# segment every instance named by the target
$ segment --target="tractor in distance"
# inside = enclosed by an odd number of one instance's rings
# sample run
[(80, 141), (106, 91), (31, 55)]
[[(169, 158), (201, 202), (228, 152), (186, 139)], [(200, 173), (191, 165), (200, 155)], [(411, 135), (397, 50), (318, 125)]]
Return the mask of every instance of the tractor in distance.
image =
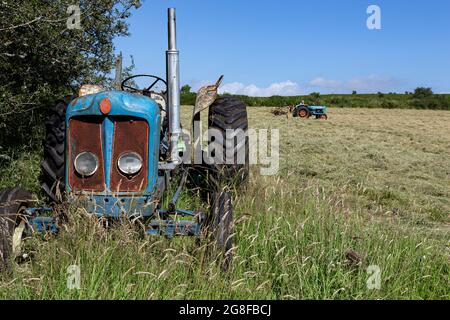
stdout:
[(329, 118), (328, 117), (326, 113), (327, 111), (327, 107), (325, 106), (312, 106), (305, 104), (303, 100), (301, 103), (293, 107), (292, 110), (293, 117), (308, 118), (314, 115), (316, 119), (321, 119), (325, 120)]
[[(192, 117), (192, 127), (199, 120), (201, 111), (208, 109), (208, 129), (215, 132), (215, 136), (211, 135), (208, 148), (204, 149), (191, 138), (187, 143), (181, 127), (180, 108), (179, 53), (176, 44), (176, 29), (175, 8), (168, 8), (168, 49), (166, 53), (166, 79), (151, 75), (135, 75), (120, 81), (115, 90), (105, 91), (98, 86), (86, 85), (81, 87), (78, 96), (66, 97), (55, 105), (46, 124), (46, 136), (44, 140), (44, 158), (41, 164), (41, 187), (50, 200), (47, 207), (37, 207), (30, 193), (19, 187), (0, 192), (0, 270), (20, 255), (22, 240), (33, 232), (58, 233), (61, 221), (52, 212), (55, 204), (75, 204), (103, 220), (116, 221), (124, 216), (141, 222), (147, 235), (180, 236), (200, 237), (206, 234), (215, 248), (222, 252), (221, 265), (227, 267), (231, 259), (234, 231), (231, 187), (248, 179), (248, 135), (225, 137), (227, 130), (241, 130), (247, 133), (248, 125), (246, 105), (235, 97), (218, 97), (217, 93), (222, 77), (215, 84), (201, 88), (198, 93)], [(199, 210), (195, 208), (178, 208), (177, 201), (184, 189), (193, 186), (201, 189), (199, 193), (208, 210)], [(185, 161), (186, 144), (192, 148), (191, 154), (201, 154), (201, 163)], [(138, 78), (150, 80), (150, 85), (141, 90), (134, 81)], [(229, 149), (236, 160), (238, 154), (244, 155), (244, 161), (239, 163), (229, 163)], [(216, 133), (223, 134), (219, 139)]]

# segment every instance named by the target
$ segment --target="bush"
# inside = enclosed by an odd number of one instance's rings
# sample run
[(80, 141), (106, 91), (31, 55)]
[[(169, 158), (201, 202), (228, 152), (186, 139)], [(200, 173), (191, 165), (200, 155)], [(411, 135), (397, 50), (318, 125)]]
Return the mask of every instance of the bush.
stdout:
[(417, 88), (416, 88), (413, 94), (413, 97), (416, 99), (420, 99), (430, 97), (434, 94), (431, 88), (419, 87)]
[(196, 97), (197, 96), (196, 93), (190, 92), (182, 92), (180, 98), (182, 106), (183, 105), (195, 105)]
[(412, 105), (414, 108), (421, 109), (445, 110), (450, 110), (450, 101), (449, 96), (445, 95), (434, 95), (428, 97), (416, 98), (412, 99)]
[(397, 106), (391, 101), (387, 100), (383, 100), (381, 104), (381, 108), (389, 109), (393, 109)]

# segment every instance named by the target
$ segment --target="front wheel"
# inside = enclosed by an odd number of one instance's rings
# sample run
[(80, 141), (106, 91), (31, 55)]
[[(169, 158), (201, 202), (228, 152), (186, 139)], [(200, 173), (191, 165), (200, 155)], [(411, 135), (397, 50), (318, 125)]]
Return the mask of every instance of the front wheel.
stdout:
[(232, 259), (232, 254), (234, 238), (234, 232), (233, 209), (232, 198), (229, 192), (222, 191), (220, 192), (216, 192), (212, 194), (212, 202), (209, 216), (207, 220), (207, 227), (212, 239), (213, 245), (217, 250), (221, 252), (221, 267), (224, 272), (230, 267)]
[(22, 218), (22, 213), (30, 204), (33, 196), (27, 191), (17, 187), (17, 188), (10, 189), (0, 192), (0, 271), (5, 270), (11, 261), (20, 250), (20, 246), (25, 229), (27, 223)]

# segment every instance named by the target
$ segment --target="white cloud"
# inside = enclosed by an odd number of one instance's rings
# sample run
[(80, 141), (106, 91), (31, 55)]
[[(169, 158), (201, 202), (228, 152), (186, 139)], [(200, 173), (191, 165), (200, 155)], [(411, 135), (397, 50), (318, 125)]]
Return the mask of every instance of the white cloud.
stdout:
[(375, 92), (388, 90), (392, 90), (399, 85), (399, 81), (394, 79), (390, 77), (385, 77), (373, 75), (362, 77), (357, 77), (347, 81), (341, 81), (328, 79), (321, 77), (316, 78), (310, 81), (308, 84), (311, 87), (326, 89), (331, 90), (335, 92), (346, 92), (354, 90), (358, 90), (369, 93), (370, 92)]
[(215, 82), (216, 81), (202, 80), (191, 80), (187, 83), (191, 86), (192, 92), (196, 92), (202, 87), (208, 85), (214, 84)]
[[(277, 95), (284, 96), (292, 96), (308, 94), (317, 91), (324, 94), (331, 93), (351, 93), (354, 89), (360, 93), (365, 93), (395, 91), (402, 83), (394, 78), (372, 75), (361, 77), (356, 77), (349, 80), (337, 80), (320, 77), (315, 78), (301, 85), (299, 83), (289, 80), (273, 83), (266, 87), (260, 87), (254, 84), (245, 84), (238, 82), (225, 83), (219, 89), (219, 94), (227, 93), (231, 94), (264, 97)], [(213, 84), (216, 81), (206, 81), (192, 80), (188, 83), (192, 86), (192, 91), (196, 92), (201, 86)]]
[(392, 78), (388, 77), (383, 77), (371, 75), (373, 76), (366, 76), (368, 77), (356, 78), (348, 81), (347, 85), (348, 89), (362, 90), (369, 91), (383, 91), (387, 89), (390, 89), (395, 86), (398, 85), (398, 81)]
[(225, 93), (241, 95), (255, 96), (264, 97), (278, 95), (288, 96), (293, 95), (297, 95), (304, 94), (304, 90), (302, 90), (299, 84), (293, 81), (287, 80), (287, 81), (276, 83), (274, 83), (267, 87), (263, 88), (257, 86), (253, 84), (245, 85), (239, 82), (228, 83), (221, 86), (218, 93)]
[(338, 88), (342, 86), (342, 82), (341, 81), (326, 79), (322, 77), (319, 77), (309, 81), (308, 85), (312, 87), (317, 87), (330, 88), (330, 89), (334, 88)]

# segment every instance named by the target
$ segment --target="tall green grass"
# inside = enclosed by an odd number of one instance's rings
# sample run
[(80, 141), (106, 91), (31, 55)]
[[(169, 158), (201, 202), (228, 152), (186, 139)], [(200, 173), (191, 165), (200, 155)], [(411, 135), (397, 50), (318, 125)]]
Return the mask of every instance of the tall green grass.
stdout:
[[(70, 220), (59, 236), (46, 239), (35, 237), (26, 242), (31, 259), (16, 266), (11, 273), (3, 275), (0, 284), (0, 298), (8, 299), (225, 299), (450, 299), (448, 288), (449, 266), (444, 246), (420, 232), (411, 232), (397, 224), (371, 220), (348, 211), (338, 196), (329, 195), (327, 190), (310, 185), (293, 189), (286, 188), (286, 180), (279, 178), (264, 178), (255, 176), (247, 187), (246, 192), (235, 200), (236, 225), (237, 229), (235, 255), (232, 268), (224, 274), (214, 259), (205, 254), (205, 242), (198, 244), (192, 239), (141, 238), (139, 230), (129, 222), (124, 221), (117, 226), (106, 229), (81, 209), (71, 208)], [(67, 267), (75, 264), (81, 268), (81, 289), (67, 289)], [(381, 270), (381, 286), (379, 290), (367, 289), (367, 267), (376, 264)], [(348, 257), (349, 250), (357, 253), (362, 260), (352, 262)]]

